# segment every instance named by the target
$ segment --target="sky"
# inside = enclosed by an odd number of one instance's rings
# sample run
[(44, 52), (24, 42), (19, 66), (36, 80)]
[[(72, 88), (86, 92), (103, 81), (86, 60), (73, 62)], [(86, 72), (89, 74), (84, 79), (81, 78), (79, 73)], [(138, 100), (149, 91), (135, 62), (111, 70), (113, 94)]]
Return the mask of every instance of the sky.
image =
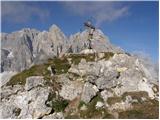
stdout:
[(19, 30), (23, 28), (33, 28), (37, 29), (41, 31), (48, 30), (51, 25), (55, 24), (68, 36), (77, 32), (80, 32), (80, 30), (84, 30), (83, 24), (86, 20), (91, 19), (96, 28), (102, 30), (104, 34), (108, 36), (111, 43), (120, 47), (128, 52), (135, 53), (140, 53), (147, 56), (150, 56), (153, 62), (158, 62), (159, 54), (158, 55), (159, 49), (159, 33), (158, 28), (159, 24), (158, 1), (141, 1), (134, 2), (130, 1), (126, 2), (120, 2), (115, 1), (113, 2), (105, 1), (101, 2), (95, 1), (76, 2), (74, 1), (70, 2), (46, 1), (47, 2), (42, 1), (18, 2), (1, 2), (1, 32), (11, 33), (11, 32)]

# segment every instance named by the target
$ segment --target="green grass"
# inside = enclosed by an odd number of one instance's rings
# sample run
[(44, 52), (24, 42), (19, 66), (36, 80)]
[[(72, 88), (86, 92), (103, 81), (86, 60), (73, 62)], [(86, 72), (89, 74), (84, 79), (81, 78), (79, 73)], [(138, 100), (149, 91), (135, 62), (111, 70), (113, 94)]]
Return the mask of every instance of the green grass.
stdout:
[(68, 69), (71, 67), (69, 63), (68, 62), (67, 58), (66, 57), (62, 59), (59, 58), (49, 59), (48, 62), (52, 67), (54, 67), (57, 75), (62, 74), (68, 72)]
[(142, 116), (143, 112), (140, 110), (131, 110), (122, 112), (119, 113), (120, 119), (125, 119), (126, 118), (131, 119), (135, 119), (138, 118), (136, 119), (140, 118), (138, 119), (142, 118)]
[(110, 97), (107, 99), (107, 103), (110, 105), (120, 102), (121, 102), (122, 98), (120, 97)]
[(122, 112), (119, 113), (119, 118), (122, 119), (126, 118), (129, 119), (158, 119), (159, 117), (159, 113), (158, 115), (159, 111), (159, 106), (158, 101), (153, 100), (152, 102), (152, 100), (149, 102), (147, 102), (136, 105), (133, 105), (133, 109), (131, 110), (126, 111)]
[(141, 96), (142, 97), (148, 98), (148, 93), (144, 91), (139, 91), (137, 92), (126, 92), (122, 95), (122, 99), (125, 100), (127, 95), (131, 96), (133, 100), (134, 99), (137, 99), (138, 101), (138, 102), (142, 103), (140, 102), (144, 102), (141, 100)]
[[(53, 67), (55, 69), (56, 75), (58, 75), (63, 74), (68, 72), (68, 70), (71, 66), (68, 61), (67, 58), (72, 58), (72, 63), (75, 64), (79, 64), (79, 62), (80, 62), (82, 58), (86, 59), (87, 62), (92, 61), (96, 60), (95, 59), (95, 54), (70, 54), (69, 56), (65, 56), (61, 58), (57, 58), (49, 59), (47, 63), (38, 65), (35, 65), (30, 68), (23, 71), (13, 76), (9, 82), (8, 81), (7, 85), (17, 85), (15, 84), (25, 85), (26, 81), (26, 78), (32, 76), (44, 76), (45, 81), (46, 80), (50, 80), (51, 78), (50, 73), (51, 72), (46, 69), (50, 66)], [(113, 53), (107, 52), (109, 53), (105, 53), (105, 57), (103, 58), (108, 59), (112, 56), (113, 56)]]
[[(134, 103), (132, 104), (133, 108), (134, 109), (130, 110), (122, 112), (119, 113), (119, 116), (122, 120), (123, 118), (134, 119), (157, 119), (159, 116), (158, 112), (159, 110), (159, 102), (156, 100), (152, 100), (148, 98), (148, 93), (144, 92), (145, 91), (142, 91), (138, 92), (127, 92), (122, 95), (122, 99), (125, 100), (125, 98), (128, 94), (129, 95), (133, 98), (131, 99), (137, 99), (138, 101), (138, 103), (134, 104)], [(145, 102), (141, 100), (141, 97), (143, 97), (147, 98), (147, 102), (146, 100)]]
[[(96, 54), (71, 54), (68, 56), (66, 57), (71, 58), (72, 58), (71, 62), (76, 65), (79, 64), (82, 58), (86, 60), (88, 62), (96, 61), (95, 60), (96, 56), (98, 56), (98, 53), (94, 53)], [(110, 52), (104, 52), (104, 57), (100, 59), (104, 59), (107, 60), (112, 57), (113, 57), (114, 53)]]
[(68, 115), (64, 118), (67, 119), (80, 119), (78, 115)]
[(96, 60), (95, 59), (95, 58), (94, 54), (71, 54), (67, 57), (72, 58), (71, 62), (76, 65), (80, 63), (81, 59), (85, 59), (87, 62), (92, 61)]
[(66, 107), (67, 107), (68, 103), (68, 101), (66, 100), (55, 100), (57, 101), (52, 101), (52, 106), (51, 107), (53, 108), (55, 112), (63, 112)]
[(49, 77), (47, 76), (51, 73), (47, 70), (48, 65), (46, 64), (42, 64), (44, 65), (35, 65), (32, 67), (19, 73), (12, 77), (8, 83), (6, 84), (9, 85), (17, 85), (15, 84), (25, 85), (26, 81), (26, 78), (32, 76), (44, 76)]
[(105, 53), (104, 58), (106, 60), (107, 60), (111, 58), (112, 56), (113, 58), (114, 53), (110, 52), (105, 52), (104, 55)]
[(86, 103), (82, 101), (80, 101), (79, 104), (78, 109), (79, 109), (84, 105), (86, 105)]
[(53, 111), (58, 112), (63, 112), (64, 110), (67, 106), (69, 102), (70, 101), (65, 100), (59, 96), (58, 95), (57, 97), (55, 93), (50, 93), (46, 102), (46, 106), (51, 107)]
[[(92, 118), (111, 118), (111, 115), (107, 112), (108, 111), (104, 108), (95, 109), (97, 108), (95, 107), (98, 101), (102, 101), (103, 103), (103, 99), (101, 98), (99, 94), (93, 98), (87, 105), (86, 103), (87, 108), (88, 109), (84, 111), (80, 111), (80, 118), (84, 118), (82, 119), (86, 118), (90, 119), (89, 118), (91, 119)], [(80, 102), (79, 106), (83, 105), (85, 103), (81, 102)]]
[(58, 58), (53, 58), (55, 59), (50, 59), (49, 58), (48, 63), (43, 64), (39, 65), (35, 65), (30, 68), (23, 71), (17, 74), (11, 78), (11, 80), (6, 84), (9, 85), (17, 85), (15, 84), (25, 85), (26, 81), (26, 78), (32, 76), (44, 76), (45, 81), (46, 80), (50, 80), (51, 79), (50, 72), (50, 71), (46, 69), (50, 66), (54, 66), (55, 70), (57, 75), (62, 74), (68, 72), (68, 70), (70, 67), (70, 66), (67, 60), (66, 59), (62, 60)]

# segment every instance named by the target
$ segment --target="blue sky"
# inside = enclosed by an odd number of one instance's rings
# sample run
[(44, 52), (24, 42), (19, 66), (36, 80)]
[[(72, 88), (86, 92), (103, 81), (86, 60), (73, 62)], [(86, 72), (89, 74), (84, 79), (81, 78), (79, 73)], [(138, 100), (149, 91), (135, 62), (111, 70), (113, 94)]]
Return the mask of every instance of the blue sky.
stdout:
[(2, 26), (2, 32), (6, 32), (8, 33), (25, 28), (33, 28), (37, 29), (41, 31), (44, 30), (48, 30), (51, 25), (55, 24), (60, 27), (63, 32), (67, 35), (73, 34), (80, 31), (80, 29), (84, 29), (83, 26), (83, 22), (91, 18), (96, 27), (101, 29), (109, 38), (112, 43), (119, 46), (125, 50), (129, 52), (140, 52), (146, 54), (150, 56), (154, 62), (158, 62), (158, 53), (159, 49), (158, 36), (159, 33), (158, 28), (158, 14), (159, 16), (158, 9), (158, 2), (154, 1), (132, 2), (131, 1), (127, 2), (71, 2), (55, 2), (2, 2), (2, 20), (1, 18)]

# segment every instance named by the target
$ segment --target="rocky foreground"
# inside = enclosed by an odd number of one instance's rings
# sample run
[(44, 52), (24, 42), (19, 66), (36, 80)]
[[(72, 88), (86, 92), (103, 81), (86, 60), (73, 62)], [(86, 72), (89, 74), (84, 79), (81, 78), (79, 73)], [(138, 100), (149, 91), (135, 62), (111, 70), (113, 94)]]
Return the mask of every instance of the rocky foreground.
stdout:
[(129, 54), (108, 52), (88, 53), (86, 49), (80, 53), (67, 53), (60, 57), (61, 58), (57, 57), (50, 59), (45, 63), (37, 65), (33, 65), (32, 67), (21, 72), (12, 77), (9, 82), (2, 86), (1, 93), (1, 118), (40, 118), (47, 119), (76, 118), (147, 118), (149, 119), (154, 118), (158, 118), (159, 104), (158, 97), (159, 93), (158, 78), (153, 77), (153, 76), (145, 66), (141, 60)]

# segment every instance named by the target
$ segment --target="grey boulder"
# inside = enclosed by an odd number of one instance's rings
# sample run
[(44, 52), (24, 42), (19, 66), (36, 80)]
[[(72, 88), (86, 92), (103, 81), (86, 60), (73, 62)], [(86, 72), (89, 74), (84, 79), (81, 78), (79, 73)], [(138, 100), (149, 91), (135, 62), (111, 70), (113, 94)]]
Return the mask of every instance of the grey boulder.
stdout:
[(97, 91), (98, 93), (98, 88), (94, 85), (90, 84), (92, 83), (86, 82), (84, 85), (81, 97), (82, 98), (80, 99), (86, 103), (90, 102), (91, 99), (95, 96), (96, 96)]

